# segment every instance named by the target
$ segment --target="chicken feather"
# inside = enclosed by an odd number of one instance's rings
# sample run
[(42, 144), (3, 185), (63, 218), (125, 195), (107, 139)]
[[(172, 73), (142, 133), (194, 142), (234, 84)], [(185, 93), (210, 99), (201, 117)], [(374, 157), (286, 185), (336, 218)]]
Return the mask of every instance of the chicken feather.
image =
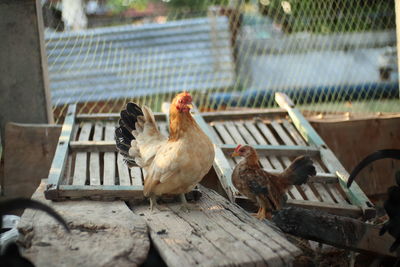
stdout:
[[(126, 110), (121, 112), (121, 122), (115, 132), (115, 137), (118, 150), (125, 158), (128, 163), (134, 162), (146, 171), (146, 175), (144, 183), (144, 196), (151, 198), (165, 194), (183, 194), (192, 190), (201, 179), (205, 176), (212, 166), (214, 158), (214, 150), (212, 142), (196, 123), (190, 112), (190, 106), (192, 99), (189, 93), (184, 92), (175, 97), (170, 107), (170, 135), (168, 138), (162, 134), (160, 132), (151, 109), (145, 106), (140, 107), (136, 104), (128, 102)], [(128, 130), (129, 136), (126, 135)], [(182, 199), (185, 202), (184, 196)]]
[(316, 175), (316, 171), (310, 158), (306, 156), (301, 156), (295, 159), (288, 168), (279, 174), (272, 174), (267, 172), (261, 168), (256, 150), (252, 147), (247, 145), (243, 146), (239, 145), (231, 156), (243, 156), (244, 158), (235, 167), (232, 174), (232, 182), (239, 192), (253, 201), (257, 203), (260, 208), (256, 216), (260, 219), (271, 218), (271, 211), (280, 209), (285, 201), (285, 194), (292, 185), (299, 185), (307, 182), (308, 178), (311, 176)]

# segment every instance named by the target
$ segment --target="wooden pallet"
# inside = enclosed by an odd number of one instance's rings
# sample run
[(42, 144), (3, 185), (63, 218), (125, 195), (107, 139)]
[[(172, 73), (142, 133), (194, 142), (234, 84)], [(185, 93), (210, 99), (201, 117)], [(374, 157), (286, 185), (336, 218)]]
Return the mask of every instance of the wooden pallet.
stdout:
[(264, 169), (272, 173), (279, 172), (286, 168), (295, 157), (304, 154), (311, 156), (314, 161), (318, 173), (307, 184), (293, 187), (288, 193), (288, 204), (308, 208), (312, 208), (324, 210), (334, 214), (367, 219), (374, 217), (376, 212), (373, 206), (357, 184), (347, 188), (346, 183), (349, 175), (332, 152), (286, 95), (277, 93), (276, 101), (282, 109), (255, 111), (224, 112), (195, 115), (197, 121), (212, 139), (215, 145), (216, 155), (214, 166), (222, 185), (230, 200), (244, 206), (248, 206), (249, 200), (238, 192), (231, 182), (232, 169), (238, 161), (229, 156), (238, 144), (249, 144), (256, 148), (260, 156), (260, 162)]
[[(117, 114), (76, 115), (76, 105), (70, 105), (63, 125), (56, 152), (53, 160), (48, 179), (48, 184), (45, 193), (46, 198), (55, 200), (68, 198), (119, 199), (143, 199), (143, 178), (144, 174), (142, 169), (138, 167), (128, 168), (120, 154), (116, 152), (114, 137), (114, 133), (119, 115)], [(161, 131), (166, 132), (167, 131), (165, 114), (157, 114), (156, 117)]]
[[(231, 201), (248, 206), (249, 201), (236, 190), (231, 181), (232, 170), (237, 161), (228, 156), (238, 144), (252, 144), (262, 156), (260, 162), (268, 172), (281, 172), (296, 156), (306, 154), (312, 156), (317, 169), (317, 174), (308, 184), (294, 187), (288, 192), (288, 204), (325, 210), (340, 215), (369, 218), (374, 217), (376, 211), (368, 199), (355, 182), (348, 190), (345, 185), (348, 173), (303, 116), (284, 95), (278, 95), (277, 102), (284, 109), (273, 109), (269, 110), (201, 113), (195, 111), (193, 115), (199, 125), (209, 136), (215, 145), (216, 154), (214, 166), (220, 181)], [(130, 169), (123, 163), (122, 156), (115, 151), (114, 130), (120, 114), (76, 115), (76, 105), (70, 105), (62, 129), (58, 145), (49, 174), (48, 184), (45, 193), (46, 198), (55, 200), (68, 198), (119, 199), (143, 199), (143, 171), (138, 166)], [(155, 117), (162, 133), (168, 135), (167, 114), (156, 112)]]

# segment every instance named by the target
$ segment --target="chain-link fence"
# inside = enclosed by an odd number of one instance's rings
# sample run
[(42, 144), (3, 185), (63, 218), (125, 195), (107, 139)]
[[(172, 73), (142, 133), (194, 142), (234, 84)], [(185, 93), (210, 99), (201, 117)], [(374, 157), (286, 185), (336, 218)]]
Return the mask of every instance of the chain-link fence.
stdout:
[(177, 91), (187, 90), (195, 96), (197, 106), (203, 110), (215, 110), (236, 107), (269, 107), (273, 105), (273, 94), (277, 91), (287, 92), (300, 108), (313, 111), (400, 112), (396, 45), (394, 1), (378, 0), (328, 0), (324, 1), (304, 0), (252, 0), (247, 1), (149, 0), (77, 0), (59, 1), (51, 0), (44, 4), (45, 36), (52, 100), (56, 118), (65, 111), (68, 104), (78, 103), (80, 112), (96, 113), (118, 112), (127, 101), (137, 101), (159, 111), (162, 101), (169, 101)]

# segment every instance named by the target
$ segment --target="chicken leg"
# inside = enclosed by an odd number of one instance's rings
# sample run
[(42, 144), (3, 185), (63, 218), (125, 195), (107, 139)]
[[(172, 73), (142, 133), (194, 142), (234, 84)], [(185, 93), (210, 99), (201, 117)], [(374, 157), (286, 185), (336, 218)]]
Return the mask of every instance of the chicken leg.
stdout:
[(154, 211), (154, 207), (155, 208), (160, 211), (167, 211), (168, 209), (168, 208), (161, 206), (157, 203), (157, 196), (155, 195), (151, 195), (150, 198), (150, 210), (153, 211)]
[(179, 197), (181, 201), (181, 205), (180, 210), (181, 210), (185, 212), (190, 212), (192, 210), (200, 210), (202, 209), (195, 204), (193, 205), (188, 203), (186, 199), (185, 194), (180, 194)]

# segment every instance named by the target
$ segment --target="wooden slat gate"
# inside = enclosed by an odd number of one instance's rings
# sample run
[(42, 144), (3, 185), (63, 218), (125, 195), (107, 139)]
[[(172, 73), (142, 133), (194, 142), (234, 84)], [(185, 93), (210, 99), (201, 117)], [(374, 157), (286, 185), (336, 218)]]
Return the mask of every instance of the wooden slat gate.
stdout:
[[(237, 162), (228, 156), (238, 144), (249, 144), (255, 147), (260, 155), (260, 162), (267, 171), (274, 172), (282, 171), (298, 155), (307, 154), (313, 158), (318, 173), (308, 184), (294, 187), (288, 192), (288, 204), (325, 210), (334, 214), (357, 217), (371, 218), (375, 216), (375, 210), (368, 199), (355, 182), (349, 189), (345, 185), (348, 177), (348, 173), (308, 122), (285, 95), (277, 93), (276, 100), (282, 109), (204, 113), (194, 112), (194, 118), (215, 144), (216, 156), (213, 164), (220, 181), (230, 200), (241, 205), (248, 205), (248, 200), (237, 191), (231, 182), (232, 169)], [(62, 130), (50, 172), (45, 196), (49, 199), (78, 198), (110, 199), (143, 199), (143, 171), (138, 167), (128, 169), (115, 149), (114, 132), (119, 114), (76, 115), (76, 105), (70, 105)], [(168, 136), (167, 117), (164, 113), (156, 113), (155, 116), (161, 131)]]
[(286, 168), (295, 157), (306, 154), (312, 157), (317, 170), (317, 175), (310, 180), (307, 184), (293, 187), (288, 194), (288, 204), (309, 208), (321, 209), (334, 214), (367, 219), (374, 217), (376, 212), (374, 207), (356, 183), (349, 188), (345, 187), (349, 175), (332, 152), (286, 95), (277, 93), (275, 99), (281, 109), (244, 112), (226, 112), (195, 115), (198, 122), (212, 139), (215, 145), (216, 155), (214, 166), (220, 181), (230, 200), (241, 205), (247, 205), (248, 199), (240, 194), (233, 185), (231, 181), (232, 169), (238, 161), (230, 156), (237, 144), (250, 144), (260, 153), (260, 162), (264, 169), (272, 173), (279, 172)]
[[(114, 132), (120, 114), (114, 114), (76, 115), (76, 105), (70, 105), (68, 109), (48, 178), (48, 183), (45, 195), (47, 199), (89, 198), (94, 199), (143, 199), (143, 171), (138, 167), (128, 168), (124, 162), (122, 156), (116, 152), (114, 137)], [(166, 114), (158, 113), (155, 116), (161, 131), (167, 135)]]

